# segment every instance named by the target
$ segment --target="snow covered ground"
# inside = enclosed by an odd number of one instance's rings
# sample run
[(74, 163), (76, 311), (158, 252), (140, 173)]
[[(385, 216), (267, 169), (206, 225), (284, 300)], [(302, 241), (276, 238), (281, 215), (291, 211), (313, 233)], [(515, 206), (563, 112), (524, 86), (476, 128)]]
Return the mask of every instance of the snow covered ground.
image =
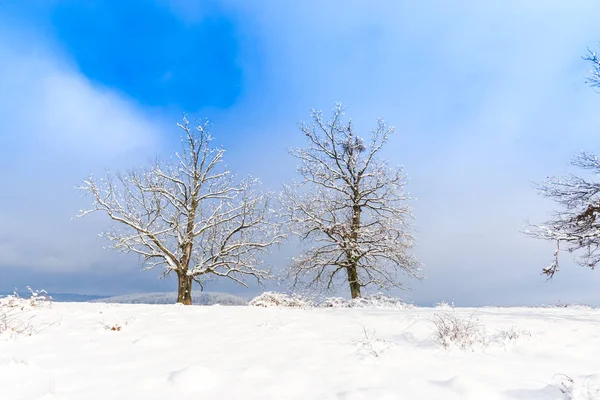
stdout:
[[(320, 399), (324, 400), (395, 399), (600, 399), (600, 356), (600, 310), (569, 308), (541, 309), (521, 308), (450, 309), (459, 316), (474, 316), (485, 329), (487, 343), (467, 351), (454, 348), (445, 349), (433, 340), (432, 316), (445, 310), (421, 308), (403, 310), (381, 309), (286, 309), (247, 307), (101, 304), (89, 303), (55, 303), (50, 306), (31, 310), (31, 324), (41, 331), (30, 336), (0, 334), (0, 400), (86, 400), (245, 399)], [(514, 340), (500, 338), (499, 331), (510, 329), (530, 332)]]

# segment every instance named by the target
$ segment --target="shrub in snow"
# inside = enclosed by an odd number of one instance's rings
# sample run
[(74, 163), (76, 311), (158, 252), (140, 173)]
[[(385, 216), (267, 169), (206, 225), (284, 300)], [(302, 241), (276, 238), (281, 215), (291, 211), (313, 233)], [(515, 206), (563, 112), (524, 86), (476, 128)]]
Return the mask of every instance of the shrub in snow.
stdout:
[(404, 309), (411, 308), (414, 306), (406, 303), (400, 299), (388, 297), (382, 294), (376, 294), (354, 299), (346, 299), (339, 297), (329, 297), (317, 304), (306, 298), (296, 294), (286, 294), (275, 292), (266, 292), (248, 302), (251, 306), (274, 307), (293, 307), (304, 308), (316, 306), (326, 308), (387, 308)]
[(28, 311), (51, 304), (51, 299), (45, 291), (36, 291), (27, 286), (30, 296), (27, 298), (20, 297), (17, 291), (10, 295), (0, 298), (0, 334), (8, 334), (12, 336), (25, 334), (31, 336), (35, 331), (31, 321), (33, 317)]
[(498, 341), (509, 342), (517, 340), (523, 337), (531, 337), (531, 332), (517, 328), (513, 326), (512, 328), (500, 330), (493, 338)]
[(434, 339), (444, 348), (456, 347), (465, 350), (473, 347), (476, 345), (485, 345), (486, 341), (484, 328), (472, 314), (467, 318), (459, 316), (454, 312), (435, 313), (432, 320), (435, 327), (434, 334)]
[(116, 332), (120, 331), (126, 326), (130, 324), (130, 320), (127, 320), (123, 322), (123, 323), (119, 321), (116, 321), (112, 323), (103, 323), (103, 328), (109, 331), (114, 331)]
[(434, 308), (449, 309), (454, 309), (455, 307), (454, 302), (453, 300), (450, 304), (444, 301), (437, 303), (434, 306)]
[(314, 307), (314, 302), (295, 294), (288, 295), (283, 293), (274, 292), (266, 292), (256, 297), (249, 302), (249, 306), (264, 307), (282, 307), (303, 308)]
[(108, 331), (118, 332), (122, 330), (127, 326), (131, 324), (135, 319), (134, 317), (128, 317), (124, 319), (123, 318), (119, 318), (105, 317), (100, 323), (103, 328)]
[(339, 297), (331, 297), (324, 299), (319, 305), (320, 307), (331, 308), (349, 308), (351, 307), (350, 302), (350, 300)]
[(0, 298), (0, 306), (3, 307), (25, 309), (37, 308), (51, 305), (52, 299), (45, 290), (34, 290), (28, 286), (27, 289), (29, 292), (29, 297), (20, 297), (16, 289), (12, 295), (5, 296)]
[(378, 294), (370, 295), (361, 298), (351, 299), (345, 299), (337, 297), (327, 298), (320, 303), (320, 307), (333, 308), (388, 308), (403, 309), (412, 308), (413, 305), (405, 303), (403, 300), (389, 297), (379, 293)]
[(564, 374), (559, 374), (554, 376), (552, 385), (559, 390), (563, 395), (563, 400), (600, 400), (600, 380), (598, 375), (591, 375), (580, 381), (576, 381), (570, 377)]
[(0, 335), (5, 334), (9, 334), (10, 336), (26, 334), (26, 335), (30, 335), (34, 333), (34, 328), (31, 322), (32, 317), (27, 315), (22, 309), (4, 304), (0, 304)]
[(379, 357), (383, 352), (390, 348), (390, 344), (386, 341), (381, 339), (376, 336), (376, 332), (367, 330), (363, 325), (362, 327), (364, 337), (360, 340), (356, 341), (359, 346), (358, 353), (364, 357), (369, 356), (375, 357)]
[(19, 335), (31, 335), (38, 331), (31, 322), (33, 318), (31, 311), (38, 308), (51, 306), (51, 298), (44, 289), (39, 291), (26, 287), (29, 292), (29, 297), (25, 298), (19, 296), (17, 290), (11, 295), (5, 296), (0, 298), (0, 334), (8, 334), (12, 336)]
[(572, 303), (573, 304), (563, 303), (558, 302), (560, 303), (549, 305), (542, 305), (542, 308), (565, 308), (582, 309), (587, 310), (592, 309), (592, 307), (587, 305), (583, 305)]

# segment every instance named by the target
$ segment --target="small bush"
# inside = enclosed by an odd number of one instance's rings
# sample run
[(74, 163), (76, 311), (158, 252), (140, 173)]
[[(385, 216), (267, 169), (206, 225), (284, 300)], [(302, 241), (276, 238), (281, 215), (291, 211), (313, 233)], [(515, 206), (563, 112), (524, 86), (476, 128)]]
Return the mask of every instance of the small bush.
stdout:
[(564, 396), (564, 400), (600, 400), (600, 380), (597, 375), (591, 375), (580, 381), (576, 381), (570, 377), (564, 374), (556, 374), (551, 385), (559, 390)]
[(22, 310), (18, 308), (5, 305), (6, 304), (0, 304), (0, 335), (5, 334), (9, 334), (10, 336), (23, 335), (32, 335), (35, 331), (31, 321), (33, 317), (29, 316)]
[(441, 346), (445, 348), (456, 347), (465, 350), (473, 347), (476, 345), (485, 345), (486, 341), (484, 328), (474, 316), (473, 314), (466, 318), (459, 316), (454, 312), (435, 313), (432, 320), (435, 327), (434, 338)]
[(390, 344), (386, 341), (381, 339), (376, 335), (376, 331), (369, 331), (365, 326), (361, 325), (363, 332), (363, 338), (356, 342), (359, 346), (358, 353), (364, 357), (368, 356), (375, 357), (380, 357), (384, 352), (390, 348)]
[(573, 303), (569, 304), (570, 303), (563, 303), (559, 302), (555, 304), (545, 305), (540, 306), (543, 308), (565, 308), (578, 309), (589, 310), (594, 308), (588, 305), (585, 305)]
[(248, 302), (250, 306), (269, 307), (282, 307), (305, 308), (319, 307), (326, 308), (381, 308), (404, 309), (413, 308), (413, 305), (405, 303), (403, 300), (389, 297), (382, 294), (369, 295), (361, 298), (353, 299), (346, 299), (339, 297), (332, 297), (326, 298), (318, 303), (297, 294), (287, 294), (275, 292), (266, 292)]
[(122, 322), (120, 321), (116, 321), (108, 323), (106, 322), (101, 322), (102, 325), (105, 330), (115, 332), (119, 332), (123, 330), (125, 326), (129, 325), (131, 321), (130, 320), (126, 320)]
[(275, 292), (266, 292), (249, 301), (249, 306), (262, 307), (306, 308), (313, 307), (314, 303), (311, 301), (298, 295), (292, 294), (291, 295)]
[(453, 301), (450, 303), (448, 303), (444, 301), (437, 303), (434, 306), (434, 308), (447, 309), (453, 309), (455, 308), (454, 301)]
[(27, 287), (30, 294), (29, 298), (24, 298), (20, 297), (17, 290), (11, 295), (0, 298), (0, 334), (9, 334), (10, 336), (25, 335), (31, 335), (39, 331), (32, 323), (34, 316), (30, 313), (34, 309), (51, 305), (51, 298), (45, 290), (37, 291)]
[(389, 297), (379, 293), (378, 294), (370, 295), (355, 299), (346, 299), (338, 297), (327, 298), (319, 304), (320, 307), (329, 308), (382, 308), (405, 309), (414, 307), (413, 305), (405, 303), (403, 300)]
[(20, 297), (16, 289), (12, 295), (5, 296), (0, 298), (0, 306), (11, 308), (17, 308), (23, 310), (50, 306), (52, 303), (52, 299), (45, 290), (34, 290), (28, 286), (27, 289), (30, 294), (28, 298)]
[(501, 330), (496, 334), (494, 338), (501, 341), (506, 342), (514, 341), (526, 336), (531, 336), (531, 332), (517, 328), (513, 326), (512, 328), (506, 329)]
[(109, 316), (105, 316), (100, 310), (100, 314), (103, 314), (104, 317), (99, 322), (105, 330), (114, 332), (118, 332), (122, 331), (125, 327), (131, 325), (135, 321), (135, 317), (119, 318), (118, 316), (117, 318)]

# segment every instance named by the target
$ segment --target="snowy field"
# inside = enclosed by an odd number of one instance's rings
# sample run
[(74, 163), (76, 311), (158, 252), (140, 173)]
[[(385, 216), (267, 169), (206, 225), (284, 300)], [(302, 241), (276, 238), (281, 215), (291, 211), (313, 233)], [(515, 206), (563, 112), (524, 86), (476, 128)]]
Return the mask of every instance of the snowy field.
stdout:
[[(491, 308), (446, 310), (450, 314), (477, 320), (486, 337), (468, 349), (444, 348), (433, 338), (435, 327), (431, 319), (445, 310), (429, 308), (395, 309), (288, 309), (249, 307), (99, 304), (89, 303), (55, 303), (27, 311), (31, 324), (38, 332), (31, 335), (0, 334), (0, 400), (72, 400), (261, 399), (343, 400), (408, 399), (529, 399), (600, 399), (600, 320), (600, 311), (582, 308)], [(519, 332), (515, 340), (506, 332)]]

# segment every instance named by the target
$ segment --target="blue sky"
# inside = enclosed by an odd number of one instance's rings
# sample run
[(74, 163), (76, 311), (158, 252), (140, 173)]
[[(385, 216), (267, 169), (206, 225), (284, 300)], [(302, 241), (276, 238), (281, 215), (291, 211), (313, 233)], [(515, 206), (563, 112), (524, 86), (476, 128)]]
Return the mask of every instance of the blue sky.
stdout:
[[(379, 115), (398, 128), (384, 155), (393, 163), (404, 165), (411, 179), (408, 188), (415, 197), (416, 254), (426, 265), (424, 282), (406, 282), (411, 290), (401, 294), (420, 304), (455, 299), (460, 304), (527, 304), (563, 302), (600, 303), (600, 274), (573, 266), (567, 253), (562, 258), (564, 269), (548, 284), (539, 272), (552, 257), (552, 244), (534, 241), (520, 233), (525, 220), (542, 221), (553, 206), (536, 195), (532, 182), (568, 171), (569, 157), (581, 150), (598, 151), (600, 96), (583, 83), (589, 67), (581, 58), (588, 46), (600, 46), (600, 29), (595, 21), (600, 9), (596, 1), (454, 1), (234, 1), (159, 0), (122, 2), (53, 0), (25, 2), (10, 0), (0, 2), (0, 181), (4, 189), (0, 201), (0, 292), (30, 285), (53, 291), (107, 294), (171, 290), (174, 282), (157, 279), (158, 272), (140, 272), (135, 258), (109, 252), (97, 234), (106, 226), (101, 216), (74, 221), (70, 219), (88, 203), (73, 188), (90, 172), (139, 166), (156, 154), (168, 155), (178, 143), (175, 123), (183, 112), (214, 121), (213, 135), (227, 148), (227, 162), (236, 173), (259, 176), (267, 189), (277, 191), (283, 182), (293, 179), (295, 163), (285, 149), (304, 143), (295, 123), (307, 119), (311, 108), (329, 110), (335, 101), (342, 101), (359, 129), (368, 130)], [(279, 268), (296, 248), (287, 246), (269, 260)], [(215, 285), (209, 289), (248, 293), (228, 285)]]

